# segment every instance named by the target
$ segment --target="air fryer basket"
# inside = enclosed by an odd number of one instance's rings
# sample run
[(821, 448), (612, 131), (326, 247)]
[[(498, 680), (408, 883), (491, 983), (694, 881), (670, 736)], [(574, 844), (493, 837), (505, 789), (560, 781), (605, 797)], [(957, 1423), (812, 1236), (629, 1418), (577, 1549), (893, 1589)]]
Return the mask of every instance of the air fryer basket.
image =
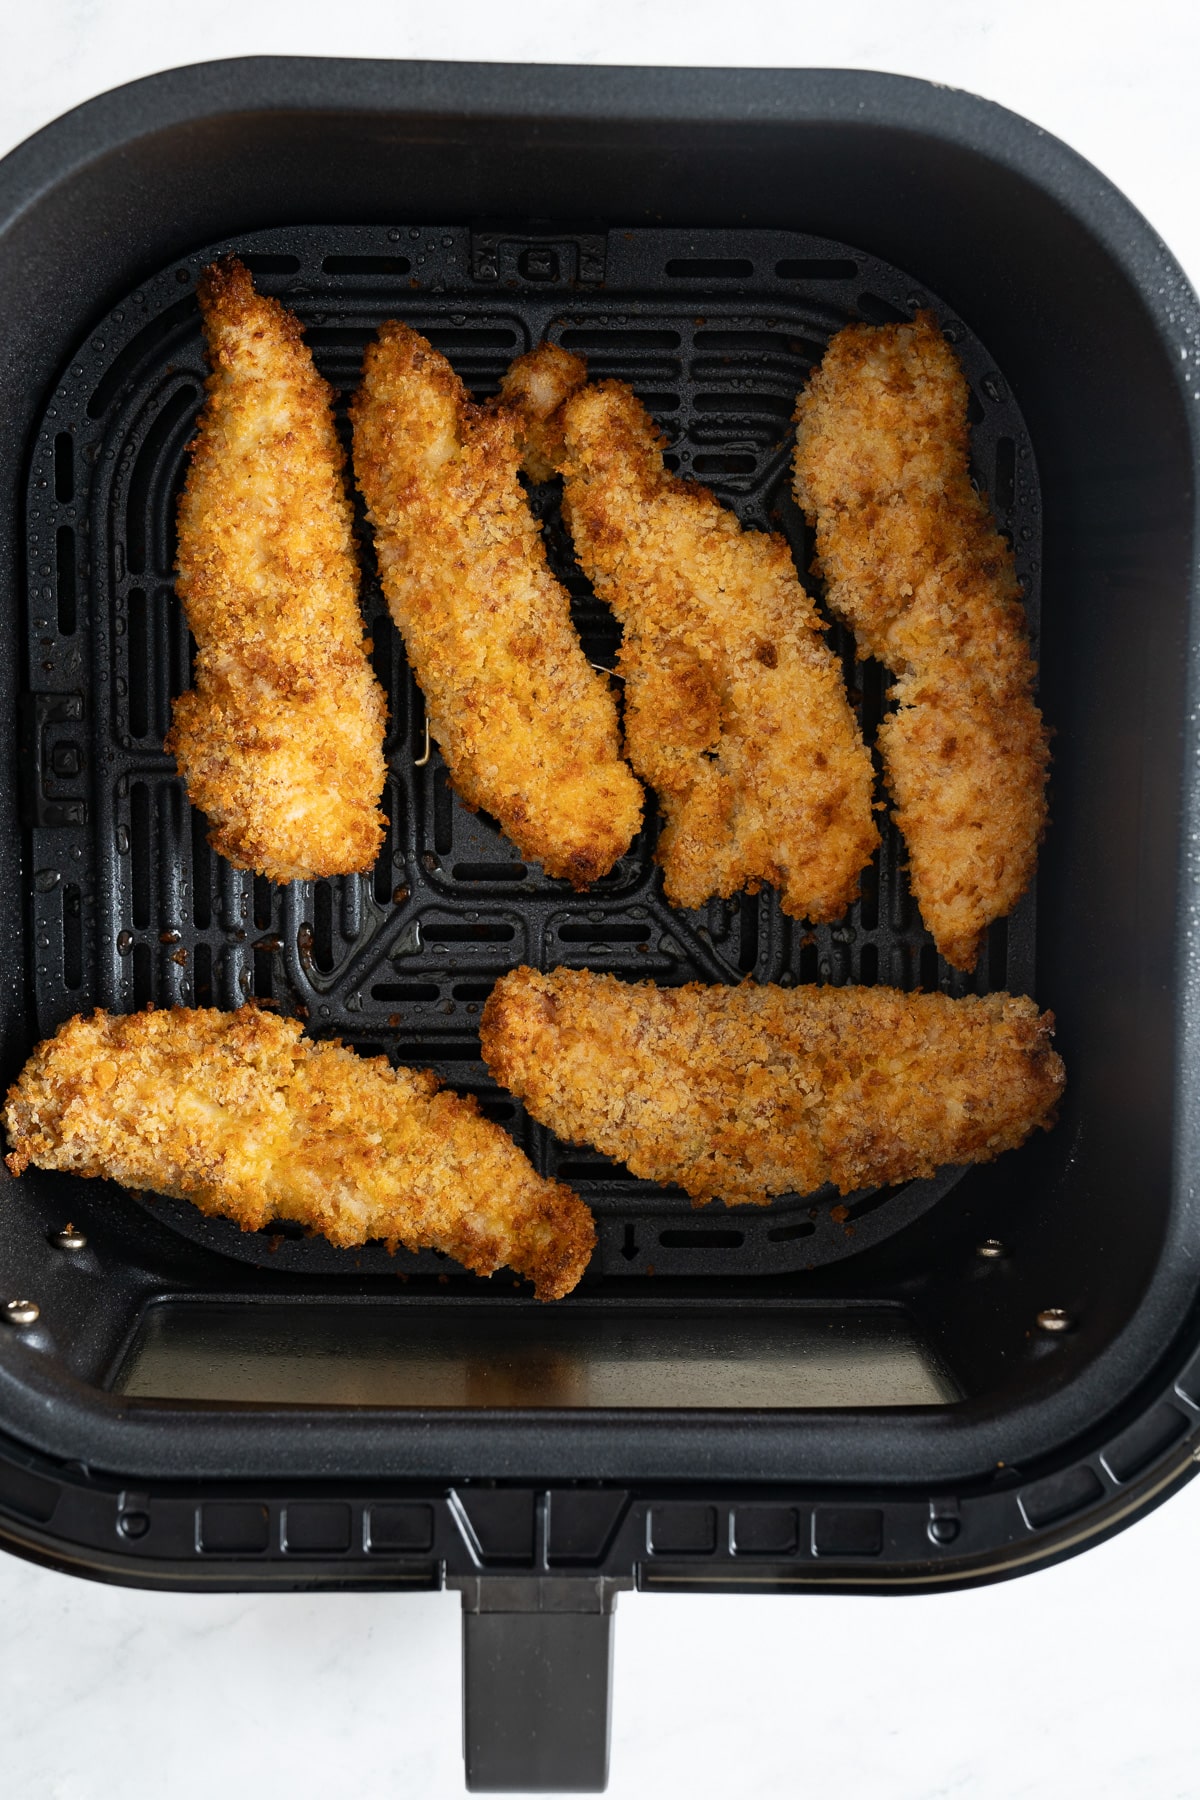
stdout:
[[(248, 1235), (180, 1204), (34, 1172), (4, 1187), (0, 1298), (37, 1302), (0, 1331), (0, 1540), (24, 1553), (115, 1579), (199, 1586), (458, 1585), (466, 1610), (468, 1776), (474, 1786), (597, 1784), (606, 1759), (603, 1695), (618, 1587), (940, 1586), (1010, 1572), (1096, 1539), (1187, 1478), (1200, 1432), (1200, 1369), (1189, 1246), (1195, 1226), (1194, 521), (1196, 303), (1177, 268), (1127, 202), (1074, 155), (997, 107), (901, 78), (830, 72), (603, 71), (266, 60), (180, 70), (89, 103), (0, 164), (0, 289), (5, 317), (0, 786), (0, 985), (7, 1080), (36, 1038), (84, 1006), (266, 1001), (365, 1049), (431, 1065), (511, 1129), (540, 1167), (574, 1181), (597, 1213), (601, 1245), (577, 1295), (545, 1309), (507, 1274), (479, 1283), (433, 1253), (344, 1252), (279, 1228)], [(747, 523), (785, 530), (804, 571), (812, 548), (787, 489), (788, 415), (808, 370), (840, 324), (935, 310), (971, 380), (975, 469), (1014, 545), (1042, 661), (1041, 704), (1056, 730), (1051, 827), (1034, 896), (994, 931), (971, 983), (941, 966), (909, 899), (894, 834), (848, 918), (812, 932), (783, 918), (771, 894), (682, 914), (664, 904), (648, 829), (609, 877), (581, 896), (522, 863), (491, 822), (454, 800), (365, 550), (364, 602), (391, 711), (388, 843), (373, 875), (275, 890), (218, 862), (161, 746), (172, 696), (188, 684), (190, 645), (171, 585), (173, 508), (204, 375), (194, 283), (206, 261), (231, 248), (302, 318), (319, 364), (346, 400), (370, 332), (391, 315), (427, 330), (477, 394), (491, 393), (510, 358), (548, 334), (636, 386), (668, 435), (675, 465), (713, 486)], [(1070, 1084), (1057, 1130), (995, 1165), (864, 1195), (785, 1197), (766, 1209), (704, 1209), (548, 1136), (487, 1079), (475, 1031), (490, 982), (519, 961), (583, 964), (663, 981), (857, 981), (1030, 992), (1055, 1011)], [(615, 628), (574, 567), (552, 485), (532, 493), (591, 658), (611, 663)], [(866, 729), (878, 722), (887, 680), (835, 632)]]

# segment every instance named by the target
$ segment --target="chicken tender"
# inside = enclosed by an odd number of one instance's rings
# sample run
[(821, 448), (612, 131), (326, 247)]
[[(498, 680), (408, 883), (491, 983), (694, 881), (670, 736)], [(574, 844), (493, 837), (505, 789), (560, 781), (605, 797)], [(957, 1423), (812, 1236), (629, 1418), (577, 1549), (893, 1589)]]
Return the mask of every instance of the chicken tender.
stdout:
[(413, 329), (389, 322), (367, 352), (363, 380), (354, 404), (354, 463), (374, 531), (383, 589), (425, 696), (431, 729), (462, 799), (493, 814), (522, 854), (580, 889), (609, 871), (628, 848), (642, 821), (642, 791), (622, 758), (616, 704), (606, 676), (590, 667), (574, 629), (566, 591), (550, 572), (541, 536), (519, 483), (515, 422), (507, 412), (475, 406), (448, 362)]
[(618, 667), (625, 682), (625, 740), (634, 769), (657, 790), (665, 820), (658, 847), (667, 899), (686, 909), (768, 883), (779, 889), (784, 913), (821, 922), (840, 918), (857, 895), (860, 875), (879, 841), (872, 814), (872, 770), (845, 693), (839, 667), (781, 536), (745, 530), (708, 490), (665, 471), (661, 435), (630, 388), (613, 380), (585, 386), (585, 365), (559, 348), (545, 345), (514, 365), (503, 387), (503, 401), (521, 414), (526, 465), (535, 475), (557, 466), (564, 477), (563, 509), (583, 569), (625, 629)]
[(596, 1242), (591, 1213), (569, 1187), (540, 1177), (504, 1130), (482, 1117), (475, 1102), (441, 1090), (434, 1075), (361, 1058), (338, 1043), (305, 1040), (299, 1023), (247, 1006), (236, 1012), (180, 1009), (73, 1018), (35, 1050), (7, 1097), (8, 1167), (17, 1176), (30, 1164), (180, 1197), (253, 1231), (277, 1219), (298, 1221), (344, 1247), (379, 1238), (412, 1249), (438, 1247), (481, 1276), (506, 1265), (532, 1280), (539, 1299), (560, 1298), (578, 1283)]
[(344, 455), (334, 430), (330, 391), (314, 368), (297, 320), (276, 301), (257, 294), (245, 267), (232, 260), (207, 269), (198, 287), (212, 373), (178, 513), (178, 591), (198, 646), (194, 688), (176, 701), (166, 748), (175, 755), (192, 803), (208, 817), (212, 847), (235, 865), (281, 881), (367, 870), (376, 858), (387, 824), (378, 807), (386, 775), (383, 750), (387, 706), (367, 660), (349, 501), (343, 482)]
[(1047, 732), (1031, 693), (1036, 674), (1012, 552), (996, 529), (986, 500), (971, 484), (968, 459), (967, 384), (951, 348), (928, 313), (918, 313), (912, 324), (849, 327), (835, 336), (797, 408), (795, 497), (814, 525), (830, 608), (855, 631), (860, 655), (877, 657), (895, 673), (898, 709), (883, 720), (878, 737), (896, 820), (909, 848), (912, 890), (942, 956), (957, 968), (972, 970), (988, 924), (1010, 912), (1031, 881), (1046, 820)]
[(521, 1099), (532, 1116), (568, 1142), (591, 1144), (646, 1179), (680, 1184), (695, 1202), (766, 1203), (773, 1194), (812, 1192), (831, 1181), (843, 1192), (931, 1176), (941, 1164), (985, 1162), (1022, 1143), (1036, 1126), (1049, 1127), (1065, 1080), (1062, 1062), (1050, 1046), (1054, 1018), (1028, 999), (1002, 994), (961, 999), (882, 988), (656, 986), (583, 971), (518, 969), (499, 980), (485, 1007), (482, 1024), (483, 1054), (496, 1079)]

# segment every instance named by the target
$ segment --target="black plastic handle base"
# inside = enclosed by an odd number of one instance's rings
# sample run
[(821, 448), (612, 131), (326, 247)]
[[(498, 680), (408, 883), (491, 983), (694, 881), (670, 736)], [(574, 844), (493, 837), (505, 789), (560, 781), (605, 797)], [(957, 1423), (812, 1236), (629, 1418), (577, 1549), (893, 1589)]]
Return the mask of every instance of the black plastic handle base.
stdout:
[(463, 1594), (463, 1710), (466, 1786), (469, 1792), (603, 1792), (608, 1781), (613, 1614), (618, 1590), (633, 1583), (609, 1578), (467, 1577), (452, 1582)]

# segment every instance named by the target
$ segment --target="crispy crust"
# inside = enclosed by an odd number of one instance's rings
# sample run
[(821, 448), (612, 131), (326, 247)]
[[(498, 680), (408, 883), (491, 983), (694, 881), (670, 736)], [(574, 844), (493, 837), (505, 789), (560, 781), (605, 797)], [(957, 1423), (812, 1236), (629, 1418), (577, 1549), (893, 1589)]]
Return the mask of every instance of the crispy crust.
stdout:
[(795, 497), (814, 525), (830, 605), (856, 632), (860, 655), (878, 657), (896, 673), (899, 709), (884, 720), (879, 735), (885, 771), (911, 858), (911, 881), (923, 918), (947, 962), (972, 970), (987, 925), (1010, 911), (1031, 880), (1046, 819), (1047, 733), (1031, 692), (1035, 674), (1011, 550), (994, 526), (987, 502), (971, 485), (968, 459), (967, 384), (952, 350), (927, 312), (910, 324), (849, 327), (834, 337), (797, 410)]
[(662, 465), (662, 438), (631, 389), (615, 380), (584, 386), (584, 364), (560, 349), (546, 345), (516, 363), (503, 387), (504, 402), (520, 411), (527, 468), (559, 467), (564, 477), (564, 510), (582, 567), (625, 628), (618, 670), (624, 676), (627, 749), (636, 771), (656, 789), (666, 818), (658, 847), (667, 898), (682, 908), (770, 883), (779, 889), (784, 912), (814, 920), (837, 920), (857, 895), (860, 875), (879, 841), (872, 815), (872, 771), (831, 652), (781, 536), (745, 530), (708, 490), (670, 475)]
[(370, 869), (387, 826), (378, 806), (384, 783), (385, 700), (370, 670), (359, 607), (351, 506), (341, 477), (345, 459), (334, 429), (329, 389), (314, 368), (297, 320), (276, 301), (256, 294), (245, 267), (231, 260), (207, 269), (198, 287), (212, 372), (178, 515), (178, 591), (198, 645), (194, 689), (177, 699), (166, 747), (175, 754), (192, 802), (209, 818), (211, 845), (234, 864), (280, 882)]
[(361, 1058), (338, 1043), (305, 1040), (299, 1023), (247, 1006), (235, 1013), (189, 1009), (73, 1018), (36, 1049), (7, 1096), (8, 1166), (18, 1176), (30, 1163), (182, 1198), (253, 1231), (277, 1218), (301, 1222), (345, 1247), (378, 1237), (411, 1249), (436, 1246), (483, 1276), (506, 1264), (533, 1281), (539, 1299), (558, 1298), (576, 1286), (596, 1242), (590, 1211), (567, 1186), (540, 1177), (505, 1132), (481, 1116), (475, 1101), (441, 1090), (434, 1075)]
[(665, 990), (586, 971), (518, 969), (499, 980), (484, 1010), (481, 1033), (484, 1057), (497, 1080), (519, 1097), (534, 1117), (567, 1141), (592, 1144), (642, 1177), (682, 1185), (695, 1202), (764, 1203), (775, 1193), (810, 1193), (830, 1181), (844, 1192), (932, 1175), (940, 1164), (985, 1162), (1022, 1143), (1036, 1126), (1049, 1128), (1065, 1080), (1062, 1062), (1050, 1046), (1054, 1018), (1029, 999), (1002, 994), (961, 999), (880, 988), (683, 987)]
[(533, 481), (544, 482), (561, 471), (566, 455), (562, 426), (562, 408), (567, 400), (587, 384), (586, 361), (582, 358), (546, 340), (533, 351), (515, 359), (502, 379), (499, 403), (510, 411), (516, 423), (518, 444), (525, 472)]
[(548, 569), (542, 538), (520, 487), (514, 420), (506, 411), (476, 407), (447, 361), (414, 330), (388, 322), (369, 349), (353, 410), (355, 471), (373, 525), (383, 588), (427, 702), (431, 728), (463, 800), (494, 815), (521, 853), (580, 889), (607, 872), (630, 845), (642, 816), (642, 791), (621, 756), (616, 705), (606, 677), (590, 668), (570, 619), (568, 595)]

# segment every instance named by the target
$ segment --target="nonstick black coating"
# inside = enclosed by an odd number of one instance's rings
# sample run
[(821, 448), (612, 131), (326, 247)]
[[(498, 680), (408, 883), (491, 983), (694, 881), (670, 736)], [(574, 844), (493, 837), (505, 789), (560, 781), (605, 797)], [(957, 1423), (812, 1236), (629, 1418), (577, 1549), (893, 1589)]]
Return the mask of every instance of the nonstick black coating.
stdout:
[[(691, 1282), (645, 1249), (566, 1307), (595, 1322), (596, 1349), (629, 1307), (674, 1324), (715, 1301), (757, 1318), (765, 1299), (904, 1308), (957, 1375), (966, 1398), (950, 1407), (637, 1416), (493, 1408), (411, 1417), (402, 1409), (175, 1407), (105, 1393), (106, 1376), (141, 1309), (166, 1295), (292, 1305), (477, 1306), (507, 1318), (533, 1301), (441, 1266), (435, 1279), (254, 1264), (206, 1249), (111, 1187), (33, 1172), (5, 1188), (0, 1285), (41, 1303), (37, 1331), (0, 1334), (0, 1426), (26, 1451), (157, 1482), (364, 1479), (768, 1482), (798, 1492), (821, 1482), (912, 1496), (916, 1515), (952, 1487), (964, 1507), (956, 1545), (918, 1530), (903, 1554), (890, 1517), (869, 1581), (997, 1548), (1002, 1560), (1041, 1538), (1047, 1503), (1017, 1504), (1025, 1485), (1064, 1474), (1055, 1509), (1083, 1538), (1138, 1507), (1125, 1454), (1105, 1465), (1103, 1443), (1168, 1411), (1194, 1422), (1195, 1256), (1200, 1200), (1200, 815), (1195, 472), (1200, 445), (1193, 380), (1200, 316), (1185, 277), (1153, 232), (1103, 176), (1033, 125), (967, 94), (864, 72), (568, 69), (253, 58), (171, 72), (89, 102), (0, 163), (0, 726), (0, 1024), (9, 1079), (39, 1033), (38, 987), (69, 1007), (90, 997), (53, 972), (72, 957), (95, 978), (96, 918), (117, 919), (71, 810), (89, 799), (68, 751), (91, 756), (93, 672), (78, 623), (67, 655), (54, 629), (32, 632), (37, 694), (18, 723), (30, 621), (56, 616), (57, 527), (71, 524), (80, 584), (106, 534), (56, 511), (53, 459), (73, 353), (141, 284), (161, 278), (187, 316), (199, 247), (321, 220), (370, 240), (362, 254), (403, 258), (410, 220), (475, 231), (470, 284), (498, 312), (540, 297), (547, 317), (573, 309), (625, 311), (676, 283), (685, 317), (708, 318), (726, 291), (722, 277), (682, 275), (619, 287), (628, 230), (677, 229), (680, 261), (706, 260), (707, 233), (803, 231), (886, 258), (979, 335), (1019, 402), (1037, 453), (1043, 523), (1042, 703), (1055, 728), (1051, 830), (1040, 858), (1036, 979), (1018, 979), (1019, 932), (1010, 924), (1007, 980), (1054, 1009), (1070, 1080), (1057, 1130), (957, 1183), (953, 1196), (894, 1233), (864, 1249), (869, 1217), (856, 1223), (855, 1254), (807, 1273), (737, 1273), (734, 1245), (654, 1248), (721, 1269)], [(153, 987), (197, 972), (141, 925)], [(157, 547), (142, 589), (159, 631), (169, 550)], [(33, 560), (24, 527), (32, 463), (48, 516)], [(66, 1259), (52, 1239), (73, 1214), (87, 1226), (90, 1261)], [(691, 1214), (681, 1202), (673, 1224), (742, 1229), (747, 1212)], [(779, 318), (802, 289), (771, 277), (763, 294)], [(18, 817), (18, 796), (59, 807), (31, 832)], [(1050, 1338), (1035, 1326), (1042, 1308), (1064, 1309), (1074, 1328)], [(106, 936), (113, 997), (134, 966)], [(239, 946), (253, 982), (253, 942), (282, 933), (274, 919)], [(411, 301), (427, 267), (416, 262), (392, 289)], [(62, 740), (54, 786), (33, 777)], [(976, 1245), (994, 1236), (1009, 1254), (983, 1262)], [(604, 240), (606, 287), (593, 283), (598, 238)], [(99, 681), (116, 682), (115, 634)], [(104, 483), (128, 482), (113, 453)], [(879, 294), (904, 311), (907, 289)]]
[[(961, 1171), (885, 1190), (779, 1198), (771, 1207), (694, 1211), (683, 1193), (638, 1180), (594, 1151), (559, 1143), (491, 1082), (478, 1050), (478, 1016), (494, 979), (515, 964), (584, 966), (672, 985), (683, 982), (882, 983), (960, 993), (1032, 988), (1035, 902), (993, 927), (974, 978), (941, 962), (908, 891), (903, 843), (890, 825), (857, 904), (832, 927), (787, 920), (772, 890), (682, 913), (666, 904), (653, 856), (656, 816), (612, 873), (581, 895), (523, 862), (490, 818), (459, 803), (436, 748), (429, 752), (422, 701), (377, 584), (369, 530), (359, 508), (364, 606), (390, 713), (387, 840), (372, 874), (275, 887), (216, 858), (163, 744), (173, 698), (189, 684), (192, 643), (173, 587), (175, 510), (206, 373), (194, 281), (210, 260), (232, 251), (302, 319), (319, 368), (338, 392), (341, 426), (366, 345), (383, 318), (401, 317), (429, 335), (478, 398), (494, 393), (510, 360), (547, 337), (585, 355), (593, 375), (630, 381), (669, 438), (669, 465), (712, 486), (749, 527), (782, 530), (810, 582), (811, 536), (790, 494), (791, 421), (797, 395), (831, 335), (848, 321), (889, 322), (931, 307), (970, 377), (974, 472), (1015, 547), (1034, 634), (1040, 605), (1040, 499), (1030, 438), (1002, 370), (962, 320), (911, 276), (831, 240), (760, 231), (495, 232), (441, 226), (312, 227), (258, 232), (196, 250), (123, 297), (69, 359), (39, 432), (28, 493), (29, 562), (45, 572), (29, 640), (38, 1028), (45, 1033), (84, 1006), (238, 1005), (252, 995), (368, 1052), (430, 1067), (511, 1131), (540, 1169), (572, 1182), (597, 1212), (601, 1238), (591, 1277), (645, 1272), (732, 1275), (811, 1269), (879, 1243), (945, 1195)], [(177, 1230), (238, 1259), (311, 1273), (437, 1269), (436, 1253), (389, 1255), (379, 1244), (348, 1252), (280, 1225), (251, 1235), (178, 1202), (154, 1202)], [(531, 492), (590, 659), (612, 667), (619, 629), (576, 566), (553, 482)], [(868, 743), (887, 704), (887, 671), (855, 660), (851, 634), (830, 630)], [(62, 718), (64, 688), (82, 696), (76, 717)]]

